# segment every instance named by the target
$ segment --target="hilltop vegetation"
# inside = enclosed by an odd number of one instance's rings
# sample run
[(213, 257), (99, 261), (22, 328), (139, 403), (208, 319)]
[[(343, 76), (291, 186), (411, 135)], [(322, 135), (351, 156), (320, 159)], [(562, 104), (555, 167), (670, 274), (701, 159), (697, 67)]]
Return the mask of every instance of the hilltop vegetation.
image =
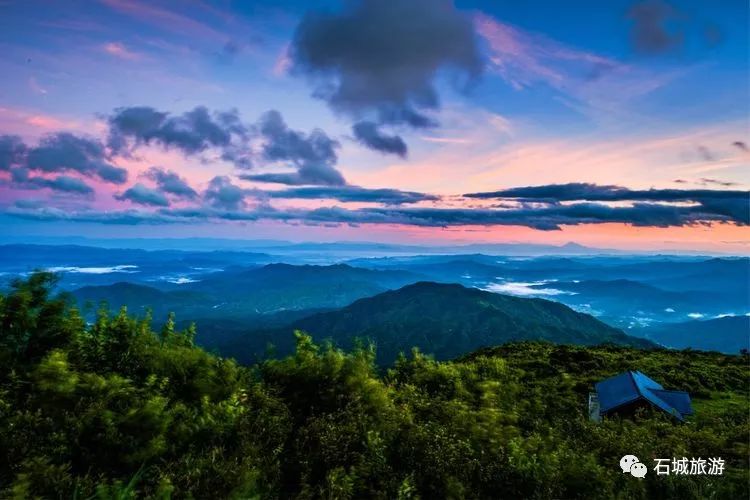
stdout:
[[(714, 353), (521, 343), (480, 350), (455, 361), (435, 361), (415, 351), (384, 371), (376, 369), (374, 349), (364, 345), (347, 352), (314, 343), (308, 335), (297, 334), (295, 354), (248, 368), (215, 356), (193, 345), (194, 330), (177, 331), (171, 318), (160, 332), (152, 332), (149, 319), (100, 311), (96, 322), (88, 326), (63, 297), (50, 296), (53, 275), (37, 273), (0, 298), (0, 496), (14, 498), (379, 498), (748, 498), (748, 358)], [(697, 414), (682, 426), (659, 414), (641, 414), (634, 420), (607, 419), (599, 425), (586, 420), (586, 396), (594, 381), (626, 369), (640, 369), (669, 388), (690, 390)], [(618, 463), (623, 454), (634, 454), (642, 458), (682, 456), (724, 457), (728, 466), (724, 476), (657, 476), (650, 472), (643, 481), (621, 473)]]

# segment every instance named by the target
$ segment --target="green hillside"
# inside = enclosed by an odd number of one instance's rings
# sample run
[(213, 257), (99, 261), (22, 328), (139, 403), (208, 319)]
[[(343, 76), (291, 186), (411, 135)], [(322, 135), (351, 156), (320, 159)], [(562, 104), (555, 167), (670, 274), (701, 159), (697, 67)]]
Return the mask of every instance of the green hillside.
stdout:
[(210, 304), (210, 299), (207, 295), (197, 292), (179, 290), (171, 291), (163, 291), (153, 287), (129, 282), (120, 282), (109, 285), (82, 287), (71, 292), (81, 307), (95, 310), (102, 302), (115, 309), (125, 306), (131, 311), (137, 313), (144, 313), (150, 309), (156, 314), (164, 315), (171, 311), (182, 312), (191, 305)]
[(455, 284), (422, 282), (393, 291), (388, 291), (373, 297), (361, 299), (342, 309), (318, 314), (296, 321), (285, 331), (302, 330), (320, 338), (332, 338), (338, 345), (351, 346), (352, 337), (366, 338), (377, 346), (379, 359), (386, 363), (394, 361), (399, 352), (408, 352), (411, 347), (416, 346), (439, 359), (450, 359), (482, 347), (523, 340), (543, 340), (564, 344), (593, 345), (605, 343), (645, 347), (654, 347), (650, 342), (629, 336), (589, 315), (577, 312), (559, 303), (541, 299), (522, 298), (488, 292)]
[[(113, 499), (147, 498), (338, 499), (526, 498), (649, 499), (749, 498), (748, 357), (715, 353), (522, 343), (484, 349), (454, 361), (435, 361), (415, 351), (385, 371), (376, 369), (373, 349), (364, 346), (347, 353), (298, 333), (295, 354), (248, 368), (207, 353), (193, 344), (194, 330), (177, 331), (170, 320), (160, 332), (152, 332), (148, 318), (103, 314), (90, 326), (61, 298), (50, 296), (51, 274), (36, 274), (0, 298), (0, 498), (82, 498)], [(683, 425), (662, 414), (641, 413), (632, 420), (606, 419), (598, 425), (587, 419), (586, 398), (594, 382), (627, 369), (639, 369), (668, 387), (690, 391), (696, 413)], [(634, 454), (648, 464), (653, 457), (723, 457), (727, 468), (722, 476), (658, 476), (650, 472), (643, 480), (621, 473), (618, 463), (623, 454)]]

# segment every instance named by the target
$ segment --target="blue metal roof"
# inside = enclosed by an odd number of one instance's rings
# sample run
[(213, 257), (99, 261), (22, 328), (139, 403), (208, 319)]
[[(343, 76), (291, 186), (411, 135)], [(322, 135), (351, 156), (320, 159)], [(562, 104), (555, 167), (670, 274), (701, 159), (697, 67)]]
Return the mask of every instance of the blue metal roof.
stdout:
[(640, 395), (631, 375), (629, 371), (599, 382), (595, 386), (598, 397), (601, 412), (606, 412), (614, 408), (638, 399)]
[(686, 392), (678, 391), (665, 391), (662, 386), (639, 371), (628, 371), (600, 382), (595, 385), (600, 405), (600, 413), (606, 413), (626, 404), (642, 398), (669, 414), (682, 421), (684, 416), (692, 413), (689, 396)]
[(692, 415), (693, 411), (689, 394), (683, 391), (652, 390), (658, 397), (679, 411), (683, 415)]
[(662, 386), (641, 372), (636, 371), (629, 372), (640, 389), (659, 390), (663, 390)]

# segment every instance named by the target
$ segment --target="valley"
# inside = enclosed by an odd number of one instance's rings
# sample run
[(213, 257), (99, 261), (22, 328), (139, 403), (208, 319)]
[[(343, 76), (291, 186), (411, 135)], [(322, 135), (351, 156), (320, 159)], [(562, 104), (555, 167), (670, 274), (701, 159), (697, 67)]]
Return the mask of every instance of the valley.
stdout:
[[(735, 353), (748, 344), (747, 330), (750, 290), (749, 258), (651, 255), (600, 254), (586, 248), (560, 248), (561, 255), (493, 255), (482, 253), (441, 253), (401, 254), (408, 249), (378, 246), (381, 256), (361, 257), (362, 247), (318, 248), (319, 252), (276, 244), (269, 247), (223, 250), (138, 250), (75, 246), (1, 245), (0, 285), (41, 268), (57, 273), (60, 290), (68, 292), (91, 322), (102, 303), (115, 311), (124, 305), (130, 313), (142, 316), (150, 312), (158, 324), (173, 312), (179, 325), (197, 324), (200, 344), (245, 361), (260, 359), (270, 349), (283, 355), (292, 349), (291, 331), (299, 329), (333, 340), (337, 345), (350, 346), (353, 337), (377, 342), (384, 360), (392, 360), (400, 352), (416, 347), (445, 360), (480, 347), (516, 340), (538, 340), (585, 345), (602, 343), (704, 349)], [(730, 334), (720, 325), (731, 322)]]

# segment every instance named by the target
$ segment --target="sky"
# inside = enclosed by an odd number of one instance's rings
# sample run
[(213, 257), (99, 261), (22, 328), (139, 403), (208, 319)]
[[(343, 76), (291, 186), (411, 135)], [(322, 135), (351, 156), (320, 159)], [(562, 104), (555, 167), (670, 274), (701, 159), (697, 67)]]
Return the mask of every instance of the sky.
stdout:
[(748, 49), (750, 12), (745, 0), (477, 1), (421, 0), (284, 1), (0, 0), (0, 225), (2, 233), (34, 241), (34, 237), (153, 238), (205, 237), (305, 241), (375, 241), (415, 244), (518, 242), (561, 244), (572, 241), (591, 246), (639, 250), (685, 250), (750, 254), (750, 146)]

